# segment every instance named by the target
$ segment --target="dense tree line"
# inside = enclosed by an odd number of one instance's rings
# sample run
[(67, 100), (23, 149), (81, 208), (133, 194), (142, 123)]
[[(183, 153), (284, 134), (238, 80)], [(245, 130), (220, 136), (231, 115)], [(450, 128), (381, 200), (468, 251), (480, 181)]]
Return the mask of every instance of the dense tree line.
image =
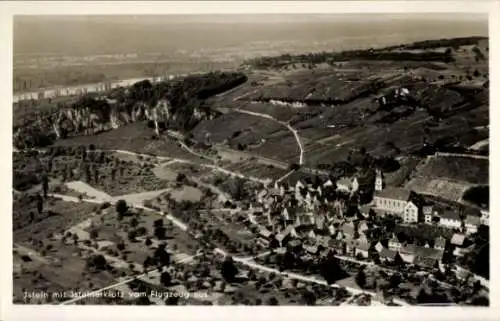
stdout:
[(476, 186), (470, 188), (466, 190), (463, 196), (463, 199), (470, 202), (478, 205), (486, 209), (489, 205), (489, 186)]
[(260, 68), (270, 68), (268, 67), (280, 68), (285, 67), (290, 64), (301, 64), (305, 67), (307, 65), (311, 68), (314, 64), (325, 63), (331, 64), (336, 62), (345, 61), (353, 59), (374, 60), (414, 61), (432, 61), (453, 62), (452, 51), (447, 49), (444, 53), (434, 52), (415, 53), (405, 52), (391, 52), (392, 50), (399, 49), (408, 50), (444, 48), (442, 47), (455, 48), (467, 45), (477, 45), (481, 40), (488, 39), (485, 37), (464, 37), (462, 38), (442, 39), (421, 41), (410, 44), (390, 46), (376, 49), (358, 50), (351, 50), (340, 52), (323, 52), (293, 55), (289, 54), (284, 54), (280, 56), (268, 57), (260, 57), (246, 61), (245, 64)]
[(316, 64), (323, 63), (327, 63), (332, 64), (336, 62), (341, 62), (355, 59), (366, 60), (380, 60), (403, 61), (438, 62), (443, 62), (447, 63), (455, 61), (450, 51), (442, 52), (423, 52), (419, 53), (411, 52), (398, 52), (368, 49), (370, 50), (352, 50), (340, 52), (325, 52), (294, 55), (285, 55), (273, 57), (263, 57), (247, 61), (246, 63), (257, 68), (279, 68), (289, 64), (302, 63)]

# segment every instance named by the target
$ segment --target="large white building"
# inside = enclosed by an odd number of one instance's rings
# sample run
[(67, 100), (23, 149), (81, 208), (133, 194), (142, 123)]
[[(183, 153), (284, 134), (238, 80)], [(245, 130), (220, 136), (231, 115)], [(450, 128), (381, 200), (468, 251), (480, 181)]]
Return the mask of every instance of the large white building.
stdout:
[(375, 185), (374, 202), (378, 211), (384, 211), (391, 214), (395, 214), (401, 216), (406, 223), (417, 223), (420, 219), (419, 215), (420, 209), (416, 203), (410, 200), (411, 191), (406, 189), (390, 187), (384, 189), (382, 174), (380, 170), (376, 170), (376, 174)]
[(405, 207), (403, 215), (403, 218), (404, 222), (409, 223), (417, 223), (419, 220), (419, 209), (417, 205), (413, 202), (409, 201)]
[(374, 198), (374, 202), (377, 209), (393, 214), (403, 215), (408, 204), (410, 194), (409, 190), (398, 188), (387, 188), (380, 191), (375, 191)]

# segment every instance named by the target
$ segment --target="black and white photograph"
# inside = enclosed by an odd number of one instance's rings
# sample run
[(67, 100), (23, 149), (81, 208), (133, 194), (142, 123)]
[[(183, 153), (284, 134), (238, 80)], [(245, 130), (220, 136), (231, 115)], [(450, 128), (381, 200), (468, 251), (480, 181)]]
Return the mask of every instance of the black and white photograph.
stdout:
[(91, 14), (13, 15), (12, 22), (12, 183), (9, 188), (12, 199), (12, 301), (13, 305), (267, 306), (490, 307), (490, 161), (490, 41), (488, 12), (315, 13), (287, 14)]

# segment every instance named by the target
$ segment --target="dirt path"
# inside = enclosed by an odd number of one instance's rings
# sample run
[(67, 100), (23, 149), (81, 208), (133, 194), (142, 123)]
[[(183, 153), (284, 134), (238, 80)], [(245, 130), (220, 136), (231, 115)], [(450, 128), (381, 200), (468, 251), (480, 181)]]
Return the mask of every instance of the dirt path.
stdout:
[[(282, 272), (278, 269), (272, 268), (253, 262), (251, 262), (246, 258), (233, 257), (233, 260), (242, 264), (250, 268), (270, 273), (274, 273), (281, 276), (292, 279), (296, 279), (305, 282), (310, 283), (314, 283), (328, 286), (327, 282), (323, 280), (310, 276), (305, 276), (297, 273), (289, 272)], [(364, 290), (361, 290), (349, 287), (345, 287), (347, 290), (355, 295), (358, 294), (368, 294), (373, 297), (377, 296), (377, 293)], [(405, 306), (409, 306), (409, 304), (401, 300), (394, 300), (394, 302), (400, 305)], [(215, 251), (220, 254), (225, 256), (226, 254), (224, 251), (216, 248)], [(340, 286), (336, 284), (331, 284), (330, 287), (336, 288), (340, 288)]]
[[(232, 257), (235, 261), (245, 265), (250, 268), (268, 272), (273, 272), (289, 278), (300, 280), (306, 282), (326, 285), (328, 284), (324, 281), (311, 276), (307, 276), (295, 273), (287, 272), (282, 272), (277, 269), (268, 267), (251, 261), (252, 258)], [(148, 208), (140, 204), (133, 204), (129, 204), (136, 208), (141, 208), (145, 210), (154, 212), (159, 214), (165, 217), (184, 231), (188, 231), (188, 225), (173, 216), (169, 214), (165, 215), (163, 212), (159, 212), (153, 209)], [(376, 297), (377, 293), (366, 291), (362, 291), (354, 288), (346, 287), (347, 290), (355, 294), (366, 293)], [(225, 251), (219, 248), (215, 248), (214, 252), (225, 256), (228, 254)], [(395, 300), (394, 302), (401, 305), (409, 305), (405, 302), (400, 300)], [(67, 196), (64, 198), (68, 199), (79, 200), (75, 197)], [(332, 287), (338, 288), (339, 286), (333, 283)], [(98, 202), (105, 202), (102, 200), (95, 200)], [(82, 199), (83, 202), (87, 200)]]
[(170, 191), (172, 189), (161, 189), (159, 190), (150, 191), (139, 193), (129, 194), (113, 197), (112, 198), (113, 201), (117, 201), (121, 199), (125, 200), (128, 203), (138, 204), (142, 203), (146, 200), (150, 200), (155, 198), (166, 192)]
[(303, 165), (304, 163), (304, 151), (302, 143), (297, 131), (287, 123), (280, 121), (273, 117), (267, 114), (259, 113), (241, 109), (234, 109), (235, 113), (236, 112), (247, 114), (254, 116), (263, 118), (274, 121), (287, 128), (294, 136), (300, 150), (299, 159), (299, 165)]
[(183, 142), (182, 141), (178, 141), (178, 142), (182, 148), (193, 155), (203, 159), (205, 159), (213, 163), (215, 163), (218, 161), (215, 159), (211, 158), (207, 156), (197, 152), (192, 149)]

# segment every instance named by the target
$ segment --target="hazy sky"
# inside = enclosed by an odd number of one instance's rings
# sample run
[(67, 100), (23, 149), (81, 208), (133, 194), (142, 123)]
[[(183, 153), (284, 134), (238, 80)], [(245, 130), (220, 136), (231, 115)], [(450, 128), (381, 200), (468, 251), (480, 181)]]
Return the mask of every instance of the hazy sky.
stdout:
[(84, 22), (94, 23), (98, 22), (111, 23), (158, 24), (185, 23), (212, 23), (216, 24), (223, 23), (240, 24), (245, 23), (256, 24), (279, 23), (316, 22), (328, 22), (332, 23), (336, 21), (342, 22), (349, 21), (359, 23), (371, 21), (404, 20), (419, 20), (423, 21), (430, 20), (461, 21), (487, 21), (488, 18), (486, 14), (464, 14), (460, 13), (446, 14), (431, 14), (427, 13), (423, 14), (414, 13), (404, 14), (375, 14), (371, 13), (361, 14), (347, 14), (288, 14), (284, 15), (268, 14), (251, 15), (247, 14), (194, 15), (142, 15), (137, 16), (125, 15), (116, 16), (112, 15), (92, 16), (15, 16), (15, 23), (37, 23), (61, 21)]
[[(208, 48), (246, 48), (250, 44), (259, 43), (264, 50), (275, 44), (286, 42), (294, 42), (298, 51), (308, 50), (309, 43), (311, 50), (322, 50), (339, 49), (339, 44), (345, 47), (373, 46), (379, 44), (385, 45), (418, 40), (467, 36), (488, 35), (487, 15), (441, 14), (360, 14), (289, 15), (260, 15), (172, 15), (150, 16), (15, 16), (14, 21), (14, 55), (54, 54), (59, 55), (83, 55), (105, 53), (133, 53), (170, 52), (180, 49), (199, 51)], [(317, 43), (331, 43), (321, 48), (316, 47)]]

